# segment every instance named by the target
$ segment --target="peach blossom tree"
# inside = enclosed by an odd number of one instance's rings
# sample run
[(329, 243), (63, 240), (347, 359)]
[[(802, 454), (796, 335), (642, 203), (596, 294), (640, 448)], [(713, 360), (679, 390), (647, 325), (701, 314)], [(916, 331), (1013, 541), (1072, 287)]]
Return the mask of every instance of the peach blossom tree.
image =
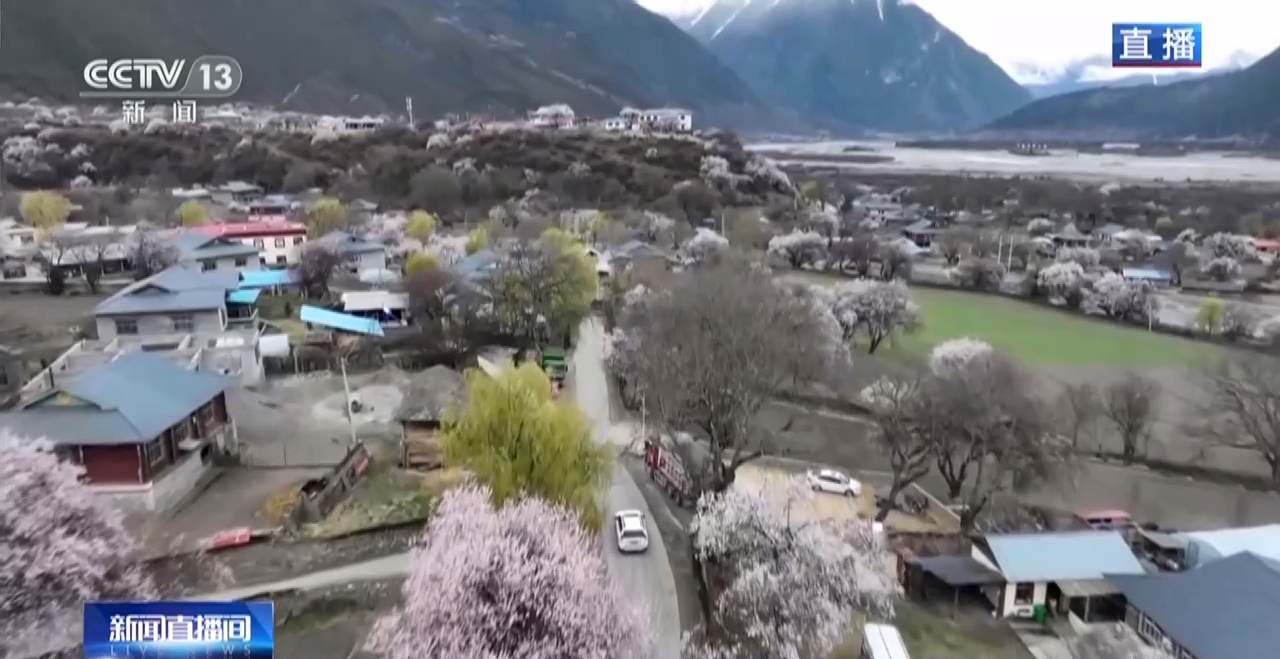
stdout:
[(2, 649), (15, 656), (67, 647), (75, 642), (51, 630), (63, 630), (74, 634), (84, 601), (103, 599), (146, 599), (155, 597), (155, 585), (136, 561), (136, 547), (125, 527), (122, 513), (93, 495), (81, 481), (84, 469), (58, 458), (52, 445), (44, 440), (17, 436), (6, 429), (0, 431), (0, 628)]
[(609, 580), (598, 539), (587, 535), (573, 513), (529, 497), (494, 508), (488, 488), (468, 483), (444, 495), (411, 558), (410, 574), (403, 587), (403, 607), (376, 623), (369, 646), (389, 659), (423, 659), (458, 657), (473, 659), (622, 659), (645, 656), (649, 646), (648, 626), (641, 607), (628, 602)]

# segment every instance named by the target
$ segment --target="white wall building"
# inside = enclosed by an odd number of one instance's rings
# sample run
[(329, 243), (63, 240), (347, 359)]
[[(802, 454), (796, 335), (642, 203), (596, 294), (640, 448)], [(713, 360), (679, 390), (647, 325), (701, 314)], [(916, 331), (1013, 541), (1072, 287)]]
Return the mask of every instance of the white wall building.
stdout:
[(606, 119), (603, 123), (605, 129), (615, 131), (628, 130), (658, 132), (689, 132), (693, 131), (692, 113), (686, 109), (673, 108), (637, 109), (628, 107), (623, 109), (617, 118)]
[(529, 120), (533, 125), (541, 127), (564, 127), (573, 126), (576, 122), (576, 115), (572, 108), (564, 103), (540, 107), (529, 114)]

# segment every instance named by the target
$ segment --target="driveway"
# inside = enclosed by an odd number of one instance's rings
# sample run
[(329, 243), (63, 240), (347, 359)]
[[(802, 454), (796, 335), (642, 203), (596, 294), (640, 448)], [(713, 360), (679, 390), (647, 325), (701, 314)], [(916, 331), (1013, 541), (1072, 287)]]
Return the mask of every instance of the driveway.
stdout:
[[(603, 533), (604, 548), (609, 571), (625, 592), (647, 602), (654, 638), (655, 657), (680, 657), (681, 630), (674, 578), (663, 539), (650, 522), (650, 551), (640, 555), (623, 555), (619, 553), (609, 532)], [(590, 318), (580, 325), (576, 350), (573, 356), (572, 373), (575, 394), (580, 407), (593, 423), (597, 441), (623, 449), (630, 442), (630, 434), (621, 423), (615, 426), (611, 420), (609, 384), (604, 365), (604, 330), (600, 319)], [(621, 464), (615, 464), (607, 499), (607, 512), (628, 509), (640, 510), (652, 521), (653, 515), (638, 485)]]

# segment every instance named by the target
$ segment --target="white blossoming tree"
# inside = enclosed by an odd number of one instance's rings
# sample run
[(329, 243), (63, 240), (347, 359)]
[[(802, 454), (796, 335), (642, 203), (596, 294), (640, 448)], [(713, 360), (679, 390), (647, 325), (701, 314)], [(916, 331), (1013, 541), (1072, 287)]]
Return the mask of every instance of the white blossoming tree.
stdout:
[(698, 565), (695, 569), (718, 569), (723, 578), (718, 592), (708, 594), (712, 610), (707, 612), (714, 624), (690, 636), (688, 654), (695, 657), (776, 657), (780, 659), (806, 659), (825, 656), (851, 631), (855, 614), (864, 614), (873, 619), (891, 617), (899, 593), (895, 560), (885, 540), (876, 533), (871, 521), (855, 520), (844, 522), (804, 519), (815, 495), (800, 476), (787, 482), (784, 497), (738, 485), (722, 493), (703, 496), (691, 529)]
[(1146, 644), (1131, 628), (1121, 622), (1109, 625), (1091, 625), (1088, 631), (1067, 640), (1065, 644), (1070, 659), (1174, 659), (1169, 653)]
[(1101, 255), (1098, 249), (1082, 247), (1065, 247), (1058, 250), (1054, 260), (1059, 263), (1075, 263), (1086, 269), (1098, 267), (1101, 262)]
[(932, 349), (929, 356), (929, 367), (936, 374), (947, 374), (959, 372), (975, 360), (988, 358), (994, 354), (993, 348), (989, 343), (979, 340), (966, 337), (941, 342)]
[(1218, 232), (1209, 236), (1202, 241), (1202, 250), (1209, 259), (1224, 258), (1230, 258), (1240, 262), (1256, 258), (1256, 248), (1252, 236)]
[(916, 330), (922, 322), (920, 308), (912, 299), (907, 285), (900, 280), (885, 281), (870, 279), (858, 279), (841, 283), (833, 289), (831, 300), (833, 314), (847, 340), (860, 333), (866, 340), (867, 354), (872, 354), (890, 337), (897, 332), (910, 332)]
[(683, 246), (683, 253), (690, 263), (696, 265), (704, 263), (710, 259), (721, 254), (729, 248), (729, 242), (725, 237), (714, 231), (706, 228), (699, 228), (696, 232)]
[(1242, 271), (1242, 267), (1239, 261), (1232, 257), (1226, 256), (1220, 256), (1210, 259), (1203, 267), (1203, 274), (1215, 281), (1222, 282), (1230, 282), (1240, 278)]
[(824, 258), (827, 250), (827, 239), (817, 232), (804, 230), (794, 230), (788, 233), (775, 236), (769, 240), (766, 253), (784, 260), (792, 269), (800, 269), (808, 266), (812, 266)]
[(1035, 218), (1030, 221), (1027, 226), (1027, 230), (1031, 235), (1036, 236), (1044, 235), (1053, 231), (1055, 227), (1054, 223), (1050, 220), (1046, 218)]
[(1074, 261), (1052, 263), (1037, 274), (1037, 284), (1044, 295), (1050, 298), (1064, 298), (1081, 288), (1086, 280), (1086, 274), (1081, 264)]
[(1129, 282), (1117, 273), (1107, 273), (1094, 281), (1085, 291), (1083, 306), (1087, 312), (1098, 313), (1114, 318), (1136, 321), (1147, 321), (1153, 319), (1159, 308), (1159, 299), (1152, 285), (1146, 282)]

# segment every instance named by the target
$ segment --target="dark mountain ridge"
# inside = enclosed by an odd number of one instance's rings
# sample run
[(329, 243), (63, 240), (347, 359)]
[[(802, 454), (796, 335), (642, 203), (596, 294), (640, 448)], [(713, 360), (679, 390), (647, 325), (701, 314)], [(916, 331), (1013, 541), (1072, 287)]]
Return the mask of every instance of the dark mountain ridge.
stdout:
[(894, 0), (720, 0), (702, 13), (681, 19), (679, 23), (768, 100), (791, 108), (825, 128), (846, 131), (944, 131), (978, 126), (1029, 101), (1031, 96), (985, 54), (977, 51), (919, 7)]
[(208, 53), (231, 55), (240, 61), (246, 78), (237, 99), (309, 111), (348, 114), (399, 110), (410, 96), (420, 117), (467, 111), (518, 114), (543, 104), (567, 103), (582, 113), (606, 117), (626, 105), (679, 105), (693, 110), (699, 125), (795, 127), (794, 117), (763, 101), (728, 68), (670, 22), (626, 0), (309, 0), (302, 4), (240, 0), (128, 0), (116, 4), (78, 0), (43, 0), (6, 4), (5, 13), (6, 31), (0, 66), (0, 93), (68, 101), (82, 88), (82, 69), (91, 59), (133, 57), (189, 58)]
[(1049, 131), (1083, 133), (1104, 133), (1135, 138), (1219, 138), (1237, 136), (1261, 140), (1274, 140), (1280, 136), (1280, 49), (1244, 69), (1161, 86), (1092, 89), (1036, 101), (991, 123), (985, 129), (993, 131)]

